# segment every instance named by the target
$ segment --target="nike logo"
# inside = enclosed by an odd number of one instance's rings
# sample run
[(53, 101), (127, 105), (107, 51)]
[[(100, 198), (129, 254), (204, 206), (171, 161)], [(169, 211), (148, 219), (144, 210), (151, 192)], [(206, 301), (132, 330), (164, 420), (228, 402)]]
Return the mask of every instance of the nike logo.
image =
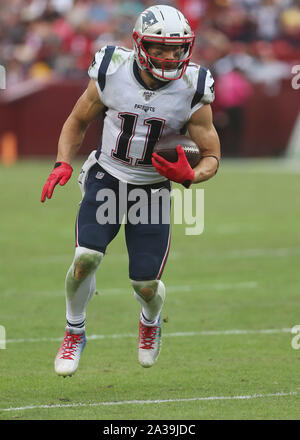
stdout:
[(162, 189), (164, 188), (162, 186), (161, 188), (155, 189), (151, 189), (151, 193), (153, 194), (156, 193)]

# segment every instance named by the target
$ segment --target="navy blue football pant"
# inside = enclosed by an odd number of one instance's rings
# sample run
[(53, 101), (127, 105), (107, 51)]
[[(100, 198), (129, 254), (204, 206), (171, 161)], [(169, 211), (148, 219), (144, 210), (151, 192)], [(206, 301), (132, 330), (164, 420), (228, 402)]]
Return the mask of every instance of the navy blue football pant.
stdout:
[[(80, 206), (76, 223), (76, 246), (84, 247), (105, 253), (107, 247), (120, 230), (122, 218), (119, 214), (124, 212), (127, 216), (127, 220), (125, 224), (125, 234), (129, 260), (129, 279), (138, 281), (160, 279), (167, 260), (170, 243), (170, 199), (171, 186), (169, 181), (162, 182), (149, 185), (141, 185), (123, 184), (117, 179), (105, 171), (99, 164), (95, 164), (89, 172), (86, 185), (86, 191)], [(131, 222), (130, 210), (140, 199), (127, 201), (130, 193), (134, 196), (133, 190), (144, 190), (146, 205), (142, 213), (148, 213), (148, 221), (143, 223)], [(166, 197), (159, 197), (161, 189)], [(107, 218), (107, 222), (102, 221), (104, 213)], [(153, 221), (152, 212), (155, 212), (155, 221)], [(137, 209), (135, 219), (140, 216)]]

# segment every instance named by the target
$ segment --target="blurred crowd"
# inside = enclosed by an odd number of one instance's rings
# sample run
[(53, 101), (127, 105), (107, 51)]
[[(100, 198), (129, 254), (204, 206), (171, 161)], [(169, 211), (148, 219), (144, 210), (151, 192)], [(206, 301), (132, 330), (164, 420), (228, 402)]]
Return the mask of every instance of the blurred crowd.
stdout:
[(132, 47), (131, 33), (136, 17), (146, 8), (154, 4), (167, 4), (179, 8), (189, 20), (196, 35), (196, 41), (193, 60), (212, 69), (215, 75), (219, 76), (237, 69), (246, 73), (251, 82), (262, 81), (275, 82), (286, 76), (290, 64), (300, 59), (300, 0), (161, 0), (157, 2), (152, 0), (2, 0), (0, 4), (0, 63), (7, 68), (7, 87), (28, 78), (42, 78), (54, 74), (70, 78), (83, 78), (94, 54), (99, 48), (108, 43)]
[[(257, 83), (263, 84), (267, 93), (271, 95), (279, 94), (282, 80), (291, 76), (291, 65), (300, 64), (300, 0), (104, 0), (0, 0), (0, 64), (6, 67), (6, 87), (10, 89), (26, 80), (50, 78), (54, 76), (60, 78), (88, 80), (87, 71), (95, 52), (106, 44), (119, 45), (132, 48), (132, 31), (136, 18), (144, 9), (155, 4), (168, 4), (181, 10), (188, 19), (196, 35), (193, 57), (193, 61), (210, 68), (216, 80), (215, 124), (220, 134), (223, 130), (222, 141), (229, 154), (238, 155), (238, 148), (243, 132), (244, 108)], [(228, 127), (228, 148), (224, 141)]]

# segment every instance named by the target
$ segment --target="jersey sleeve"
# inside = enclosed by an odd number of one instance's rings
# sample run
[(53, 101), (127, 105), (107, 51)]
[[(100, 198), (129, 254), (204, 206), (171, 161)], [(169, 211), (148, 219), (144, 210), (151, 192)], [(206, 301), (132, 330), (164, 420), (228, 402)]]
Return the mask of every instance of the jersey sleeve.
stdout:
[(93, 60), (88, 70), (89, 77), (95, 81), (98, 91), (101, 100), (103, 100), (103, 92), (105, 87), (106, 81), (106, 77), (107, 71), (111, 61), (113, 54), (115, 50), (115, 46), (105, 46), (98, 51), (95, 55)]
[(206, 104), (211, 104), (214, 100), (215, 96), (214, 85), (214, 80), (210, 70), (200, 66), (198, 74), (195, 78), (194, 86), (195, 88), (195, 93), (192, 100), (191, 105), (190, 118), (192, 114)]

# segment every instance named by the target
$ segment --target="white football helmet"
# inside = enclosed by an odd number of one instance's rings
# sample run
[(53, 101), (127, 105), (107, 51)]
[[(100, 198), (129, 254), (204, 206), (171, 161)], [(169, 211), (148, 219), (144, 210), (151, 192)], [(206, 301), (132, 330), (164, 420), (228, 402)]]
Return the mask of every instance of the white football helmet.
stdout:
[[(137, 20), (133, 31), (133, 35), (135, 58), (140, 69), (149, 71), (155, 77), (162, 81), (167, 81), (180, 79), (185, 72), (191, 57), (195, 37), (187, 20), (181, 12), (173, 7), (165, 5), (156, 5), (147, 9), (141, 13)], [(184, 52), (180, 60), (169, 60), (150, 56), (147, 50), (147, 43), (157, 43), (169, 45), (183, 45)], [(155, 66), (155, 61), (159, 62), (160, 67)]]

